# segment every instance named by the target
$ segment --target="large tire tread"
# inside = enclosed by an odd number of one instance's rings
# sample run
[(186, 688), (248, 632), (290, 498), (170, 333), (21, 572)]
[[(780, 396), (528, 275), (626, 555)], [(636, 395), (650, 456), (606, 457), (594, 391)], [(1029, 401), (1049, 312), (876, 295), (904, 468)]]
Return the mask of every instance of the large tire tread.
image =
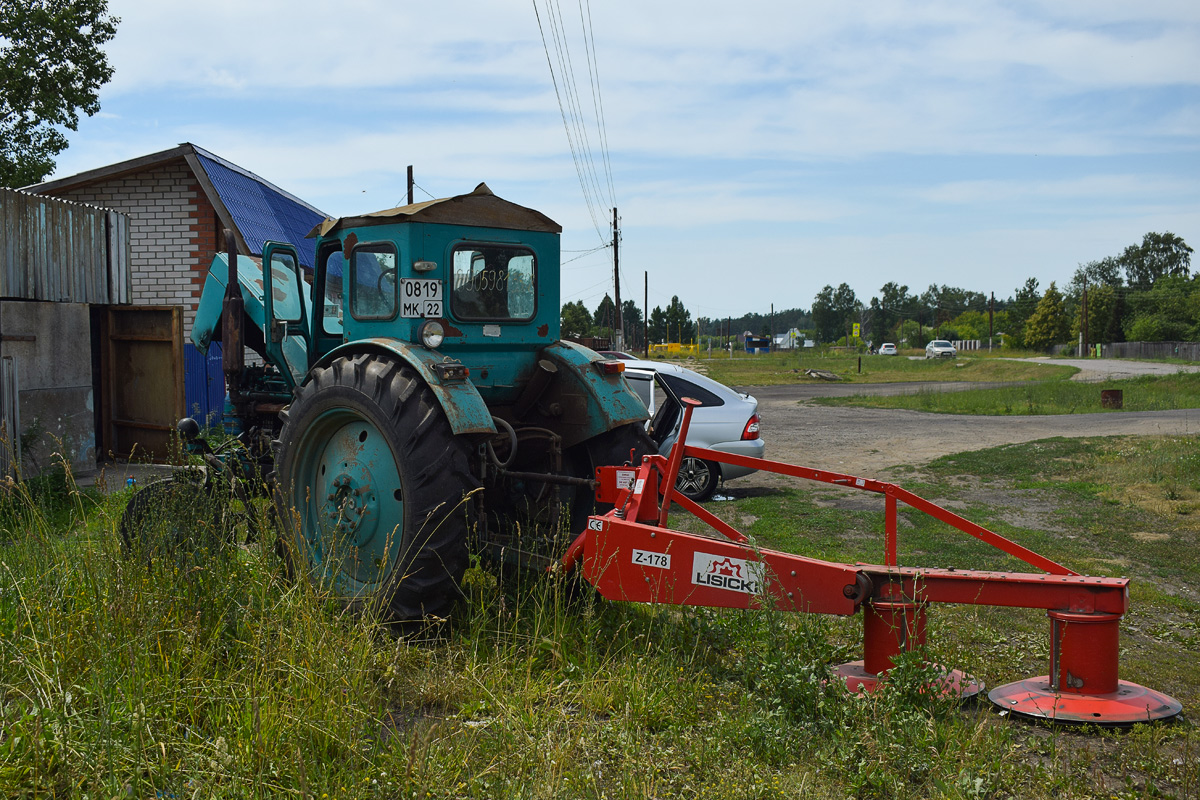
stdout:
[[(389, 439), (400, 472), (405, 510), (400, 534), (404, 560), (393, 567), (376, 597), (345, 598), (353, 604), (372, 604), (389, 620), (399, 621), (433, 617), (448, 618), (461, 594), (458, 586), (467, 564), (468, 508), (464, 496), (479, 485), (469, 468), (466, 440), (455, 436), (435, 396), (412, 367), (392, 357), (375, 354), (360, 354), (337, 359), (326, 367), (315, 370), (310, 380), (296, 390), (293, 402), (285, 414), (278, 455), (280, 515), (292, 530), (295, 517), (287, 506), (306, 500), (301, 487), (309, 487), (311, 476), (295, 474), (302, 449), (313, 444), (305, 442), (306, 428), (325, 410), (338, 406), (351, 408), (363, 414)], [(284, 549), (303, 557), (305, 547), (299, 531), (289, 530)], [(307, 567), (295, 573), (307, 574)]]

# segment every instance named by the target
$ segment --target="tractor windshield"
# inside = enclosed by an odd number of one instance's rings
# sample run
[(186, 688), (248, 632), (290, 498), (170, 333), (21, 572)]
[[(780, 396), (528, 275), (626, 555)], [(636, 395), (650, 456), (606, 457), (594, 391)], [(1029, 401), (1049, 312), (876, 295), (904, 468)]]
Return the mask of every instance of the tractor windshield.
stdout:
[(526, 321), (533, 318), (536, 308), (536, 267), (534, 254), (527, 248), (497, 245), (464, 245), (454, 249), (452, 262), (453, 280), (450, 307), (455, 317), (465, 320)]

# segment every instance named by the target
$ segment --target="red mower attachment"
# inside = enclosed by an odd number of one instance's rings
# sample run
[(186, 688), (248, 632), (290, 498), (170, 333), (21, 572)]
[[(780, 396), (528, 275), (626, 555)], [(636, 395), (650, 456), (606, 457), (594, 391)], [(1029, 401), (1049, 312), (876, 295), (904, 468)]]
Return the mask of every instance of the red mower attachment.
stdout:
[[(686, 436), (695, 402), (687, 398), (679, 437), (669, 456), (647, 455), (635, 466), (597, 468), (597, 501), (616, 505), (608, 514), (589, 517), (588, 528), (576, 538), (561, 561), (564, 568), (581, 567), (583, 576), (609, 600), (745, 609), (769, 607), (787, 611), (848, 616), (863, 610), (864, 658), (836, 669), (851, 691), (872, 691), (893, 666), (893, 657), (925, 644), (928, 604), (948, 603), (1046, 609), (1051, 622), (1050, 674), (998, 687), (988, 694), (993, 703), (1008, 712), (1049, 721), (1119, 725), (1174, 718), (1182, 705), (1167, 695), (1118, 679), (1118, 623), (1128, 608), (1128, 579), (1083, 576), (891, 483), (687, 446)], [(872, 492), (885, 496), (884, 565), (833, 563), (755, 547), (747, 537), (673, 488), (684, 455)], [(897, 562), (897, 506), (901, 501), (1042, 571), (1026, 573), (900, 567)], [(670, 506), (680, 506), (706, 523), (714, 533), (700, 536), (666, 528)], [(981, 692), (984, 685), (958, 670), (945, 669), (939, 690), (965, 698)]]

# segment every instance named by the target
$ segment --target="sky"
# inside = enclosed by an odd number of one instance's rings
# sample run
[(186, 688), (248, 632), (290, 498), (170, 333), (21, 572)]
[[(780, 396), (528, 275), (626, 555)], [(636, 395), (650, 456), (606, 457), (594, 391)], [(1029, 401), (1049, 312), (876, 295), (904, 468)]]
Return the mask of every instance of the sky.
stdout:
[[(938, 283), (1008, 297), (1030, 277), (1064, 285), (1081, 263), (1119, 254), (1149, 231), (1171, 231), (1200, 248), (1200, 4), (1193, 0), (929, 0), (683, 2), (464, 0), (436, 3), (348, 0), (332, 5), (304, 0), (210, 0), (201, 7), (175, 0), (108, 0), (121, 24), (107, 51), (116, 75), (101, 91), (101, 113), (82, 120), (53, 177), (61, 177), (192, 142), (265, 178), (335, 217), (402, 205), (408, 164), (414, 166), (417, 200), (468, 193), (482, 180), (500, 197), (537, 209), (563, 225), (563, 302), (580, 300), (593, 309), (612, 287), (611, 222), (618, 208), (622, 298), (664, 307), (677, 295), (694, 317), (717, 318), (809, 306), (823, 286), (847, 283), (865, 303), (891, 280), (918, 293)], [(576, 98), (570, 137), (559, 104)]]

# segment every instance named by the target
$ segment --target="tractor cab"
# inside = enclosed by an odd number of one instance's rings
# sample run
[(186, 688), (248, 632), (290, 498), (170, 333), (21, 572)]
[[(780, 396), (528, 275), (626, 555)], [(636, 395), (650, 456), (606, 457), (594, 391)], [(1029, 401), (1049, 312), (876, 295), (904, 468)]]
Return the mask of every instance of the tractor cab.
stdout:
[[(347, 343), (386, 339), (418, 357), (435, 353), (436, 364), (460, 364), (488, 405), (513, 403), (520, 386), (526, 383), (541, 350), (559, 338), (559, 226), (543, 214), (496, 197), (483, 183), (470, 194), (324, 222), (309, 234), (317, 240), (311, 321), (294, 314), (276, 324), (280, 335), (269, 337), (272, 360), (286, 362), (290, 373), (301, 374)], [(262, 257), (273, 266), (263, 274), (277, 285), (264, 288), (269, 301), (281, 302), (287, 295), (279, 289), (298, 285), (298, 258), (290, 245), (270, 244)], [(309, 364), (292, 364), (282, 345), (288, 336), (303, 336)], [(304, 312), (299, 304), (288, 302), (293, 312)]]

